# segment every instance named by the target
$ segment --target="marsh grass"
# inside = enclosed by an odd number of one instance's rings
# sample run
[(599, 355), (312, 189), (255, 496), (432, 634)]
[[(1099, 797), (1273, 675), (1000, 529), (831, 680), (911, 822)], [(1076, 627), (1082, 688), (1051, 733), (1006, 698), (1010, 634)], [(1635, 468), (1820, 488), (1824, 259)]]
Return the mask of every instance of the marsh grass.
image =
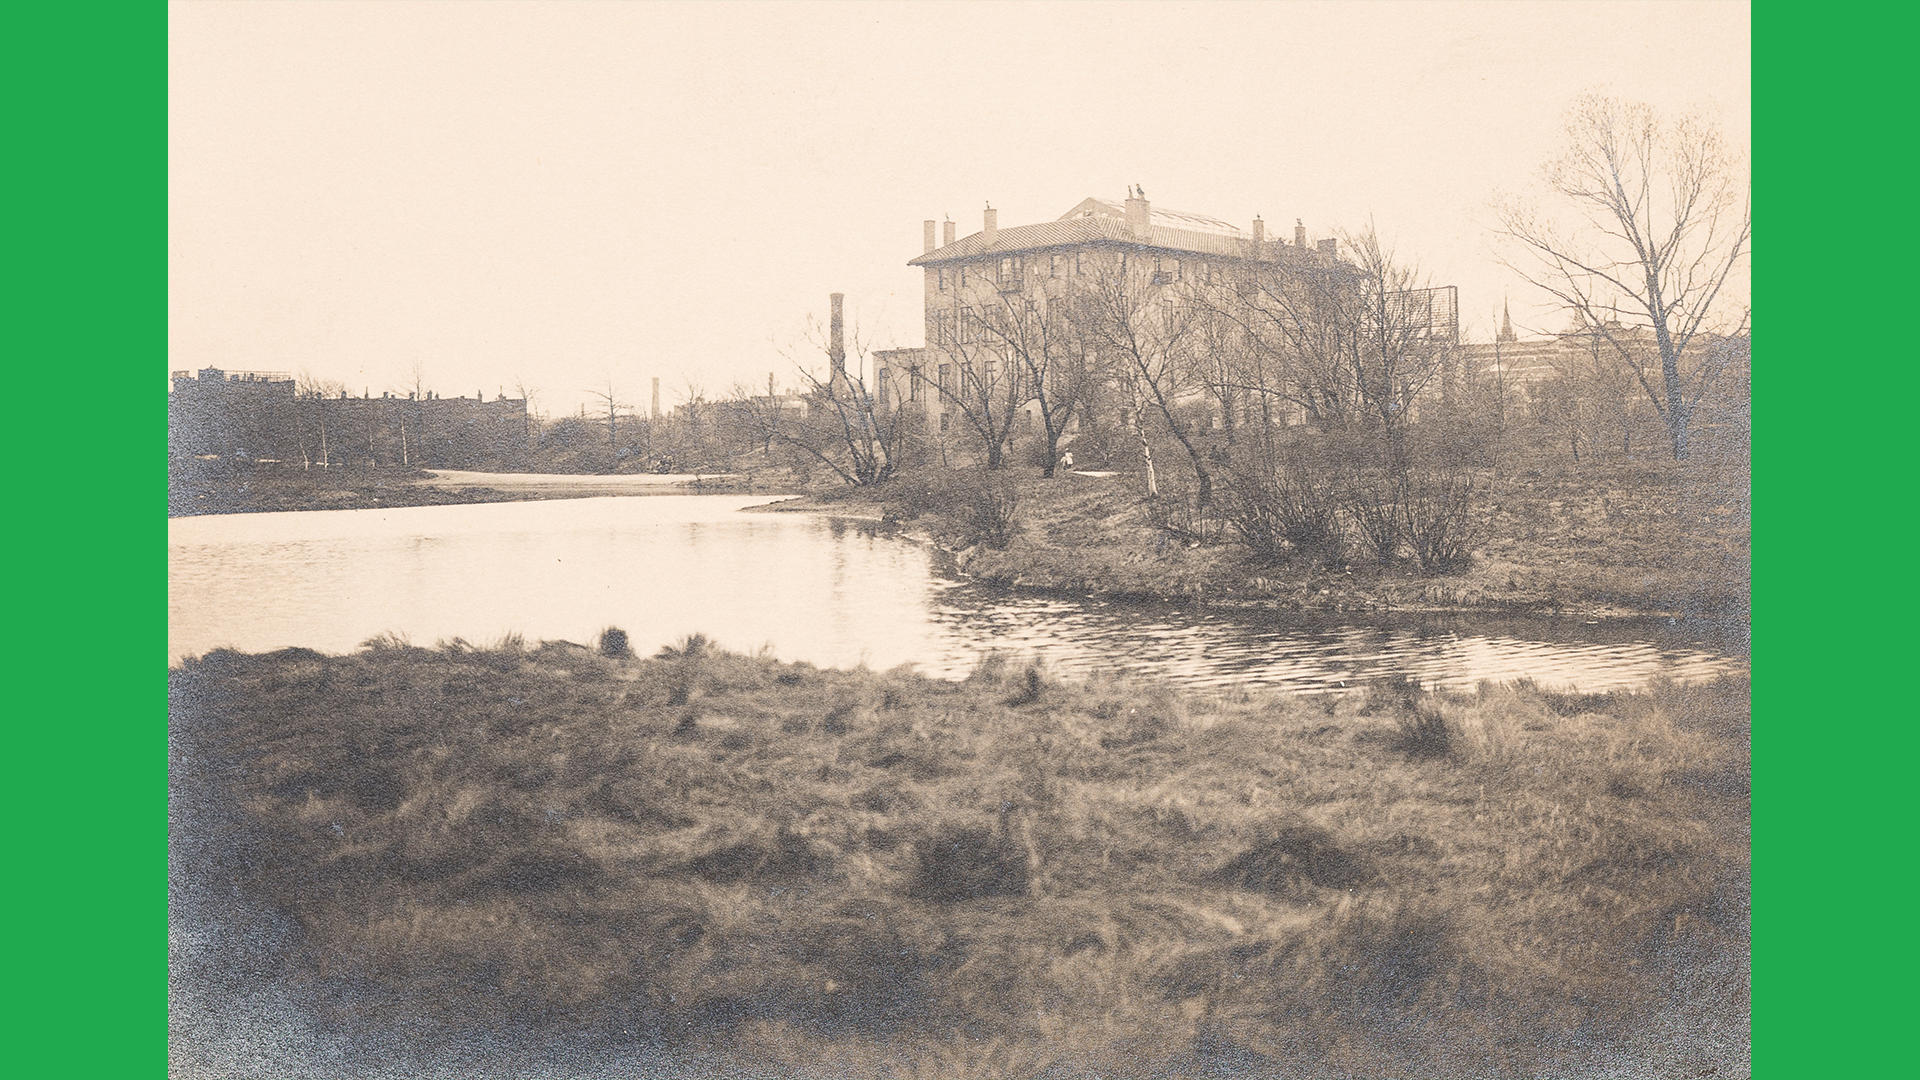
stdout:
[(217, 804), (249, 846), (230, 876), (203, 881), (215, 911), (227, 896), (265, 903), (300, 929), (290, 976), (358, 1003), (343, 1027), (389, 1021), (423, 1033), (508, 1029), (556, 1038), (584, 1023), (711, 1060), (846, 1076), (1241, 1075), (1561, 1075), (1744, 1068), (1747, 907), (1747, 689), (1736, 681), (1580, 698), (1507, 685), (1441, 697), (1402, 684), (1321, 700), (1243, 690), (1191, 695), (1111, 677), (1070, 684), (1002, 658), (953, 683), (898, 671), (825, 671), (683, 643), (657, 657), (615, 657), (571, 643), (421, 648), (384, 638), (351, 655), (207, 653), (170, 672), (179, 783)]

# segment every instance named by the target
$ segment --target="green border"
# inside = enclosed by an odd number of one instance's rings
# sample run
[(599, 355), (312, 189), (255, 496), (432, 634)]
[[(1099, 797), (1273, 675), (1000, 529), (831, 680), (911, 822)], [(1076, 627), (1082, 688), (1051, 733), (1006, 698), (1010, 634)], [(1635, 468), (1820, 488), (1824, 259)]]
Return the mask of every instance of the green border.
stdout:
[(16, 1077), (157, 1076), (166, 1072), (165, 778), (164, 619), (163, 405), (155, 355), (166, 348), (166, 6), (144, 3), (108, 7), (25, 3), (7, 9), (9, 233), (25, 242), (8, 243), (7, 348), (15, 416), (25, 422), (12, 471), (10, 653), (7, 768), (20, 859), (9, 866), (9, 986), (13, 999), (5, 1057)]
[[(1903, 519), (1912, 488), (1910, 336), (1866, 333), (1906, 317), (1905, 219), (1914, 183), (1899, 153), (1909, 144), (1912, 17), (1906, 8), (1764, 3), (1754, 13), (1755, 159), (1759, 216), (1784, 222), (1776, 247), (1763, 243), (1756, 289), (1773, 312), (1756, 390), (1755, 817), (1755, 1068), (1762, 1077), (1891, 1075), (1902, 1071), (1912, 955), (1905, 891), (1912, 703), (1894, 692), (1912, 589)], [(14, 228), (27, 234), (15, 251), (10, 353), (25, 431), (13, 502), (15, 679), (11, 796), (23, 852), (11, 892), (16, 1037), (8, 1055), (18, 1076), (150, 1076), (164, 1073), (164, 690), (158, 672), (164, 637), (162, 414), (152, 353), (165, 350), (165, 5), (146, 3), (106, 9), (33, 5), (9, 12)], [(77, 490), (51, 476), (62, 462), (100, 473)], [(151, 384), (155, 393), (93, 394), (91, 388)], [(1852, 569), (1885, 560), (1895, 571)]]
[(1763, 233), (1755, 282), (1764, 346), (1754, 382), (1756, 478), (1754, 496), (1754, 1063), (1761, 1077), (1910, 1075), (1913, 897), (1904, 889), (1913, 853), (1912, 699), (1903, 686), (1912, 611), (1911, 531), (1901, 528), (1913, 495), (1912, 338), (1903, 325), (1912, 308), (1907, 227), (1914, 191), (1911, 168), (1914, 18), (1907, 6), (1758, 4), (1754, 21), (1756, 216), (1780, 225)]

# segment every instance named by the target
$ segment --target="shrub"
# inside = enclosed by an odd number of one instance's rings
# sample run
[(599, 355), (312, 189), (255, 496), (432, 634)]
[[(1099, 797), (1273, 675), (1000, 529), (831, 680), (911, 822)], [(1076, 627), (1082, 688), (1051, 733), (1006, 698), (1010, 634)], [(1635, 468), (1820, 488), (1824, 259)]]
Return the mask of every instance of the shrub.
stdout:
[(616, 627), (607, 627), (599, 637), (598, 650), (602, 656), (617, 659), (624, 659), (633, 656), (626, 631)]
[(1230, 861), (1219, 871), (1219, 877), (1240, 887), (1284, 897), (1300, 897), (1308, 886), (1347, 889), (1375, 881), (1378, 875), (1364, 858), (1341, 847), (1334, 835), (1324, 829), (1308, 823), (1289, 823), (1272, 830), (1267, 837)]
[(1018, 531), (1018, 490), (1012, 478), (1003, 471), (970, 470), (953, 480), (951, 498), (954, 508), (946, 512), (950, 520), (955, 520), (960, 526), (961, 539), (968, 544), (978, 544), (997, 549), (1004, 549)]
[(1029, 888), (1029, 873), (1025, 855), (1010, 837), (984, 828), (947, 827), (940, 829), (918, 847), (915, 870), (905, 892), (913, 898), (948, 903), (993, 896), (1025, 896)]
[(1478, 490), (1474, 473), (1464, 465), (1445, 462), (1420, 463), (1412, 468), (1402, 489), (1400, 531), (1425, 573), (1437, 573), (1461, 567), (1468, 561), (1470, 548), (1485, 532), (1487, 522), (1478, 505)]
[(946, 541), (962, 546), (982, 545), (994, 548), (1005, 548), (1018, 531), (1019, 496), (1016, 482), (1006, 471), (981, 468), (911, 476), (896, 482), (882, 510), (883, 520), (899, 522), (931, 517), (934, 531)]
[(697, 660), (707, 655), (714, 643), (703, 633), (694, 633), (681, 638), (679, 642), (662, 647), (656, 655), (656, 659), (669, 660)]
[(1443, 714), (1435, 707), (1422, 704), (1400, 718), (1398, 728), (1389, 744), (1395, 750), (1416, 758), (1430, 758), (1447, 756), (1453, 748), (1453, 731)]
[(1361, 537), (1379, 562), (1390, 564), (1399, 560), (1404, 520), (1405, 480), (1392, 469), (1384, 467), (1358, 467), (1350, 474), (1345, 501), (1347, 511)]
[(1295, 451), (1281, 461), (1276, 451), (1246, 453), (1227, 468), (1220, 489), (1220, 512), (1239, 538), (1256, 556), (1274, 560), (1296, 552), (1337, 564), (1343, 552), (1344, 540), (1338, 514), (1340, 500), (1337, 476)]

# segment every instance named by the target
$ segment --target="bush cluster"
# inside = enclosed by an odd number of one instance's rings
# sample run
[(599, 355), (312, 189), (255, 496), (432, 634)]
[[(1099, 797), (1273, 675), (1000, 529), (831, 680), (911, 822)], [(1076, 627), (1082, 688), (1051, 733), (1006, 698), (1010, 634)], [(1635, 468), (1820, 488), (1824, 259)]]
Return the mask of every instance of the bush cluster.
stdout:
[(898, 522), (925, 520), (941, 539), (960, 547), (983, 546), (1003, 550), (1020, 531), (1020, 502), (1016, 480), (1003, 470), (970, 469), (947, 472), (921, 472), (897, 480), (883, 508), (883, 520)]
[(1248, 441), (1226, 453), (1218, 511), (1240, 542), (1263, 559), (1307, 558), (1336, 566), (1356, 549), (1382, 564), (1396, 564), (1410, 556), (1425, 573), (1438, 573), (1462, 567), (1487, 530), (1485, 474), (1495, 461), (1492, 434), (1470, 424), (1380, 432), (1357, 428)]

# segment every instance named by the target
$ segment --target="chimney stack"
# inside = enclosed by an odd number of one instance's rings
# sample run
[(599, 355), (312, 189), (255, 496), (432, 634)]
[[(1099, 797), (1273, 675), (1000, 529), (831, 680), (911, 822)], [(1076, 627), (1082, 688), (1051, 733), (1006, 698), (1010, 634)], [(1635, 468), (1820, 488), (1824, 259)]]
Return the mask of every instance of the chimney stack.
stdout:
[(949, 218), (944, 221), (942, 246), (947, 246), (952, 245), (955, 241), (956, 224)]
[(1294, 246), (1303, 248), (1307, 246), (1307, 236), (1303, 223), (1297, 218), (1294, 233)]
[(983, 213), (983, 237), (986, 243), (990, 245), (996, 241), (998, 229), (997, 224), (997, 211), (988, 204)]
[(657, 421), (661, 416), (660, 404), (660, 379), (654, 376), (651, 380), (651, 395), (650, 418)]
[(1129, 196), (1125, 203), (1125, 218), (1132, 234), (1138, 239), (1146, 239), (1150, 222), (1150, 205), (1142, 189), (1136, 185), (1129, 188)]
[(932, 219), (925, 219), (923, 225), (924, 253), (932, 253), (936, 247), (936, 222)]
[(1263, 244), (1266, 238), (1264, 221), (1257, 214), (1252, 224), (1252, 236), (1255, 246)]
[(1321, 254), (1329, 258), (1337, 257), (1338, 242), (1337, 238), (1327, 238), (1318, 241), (1318, 249)]
[(830, 293), (830, 333), (829, 354), (832, 378), (844, 378), (845, 370), (844, 329), (843, 322), (843, 293)]

